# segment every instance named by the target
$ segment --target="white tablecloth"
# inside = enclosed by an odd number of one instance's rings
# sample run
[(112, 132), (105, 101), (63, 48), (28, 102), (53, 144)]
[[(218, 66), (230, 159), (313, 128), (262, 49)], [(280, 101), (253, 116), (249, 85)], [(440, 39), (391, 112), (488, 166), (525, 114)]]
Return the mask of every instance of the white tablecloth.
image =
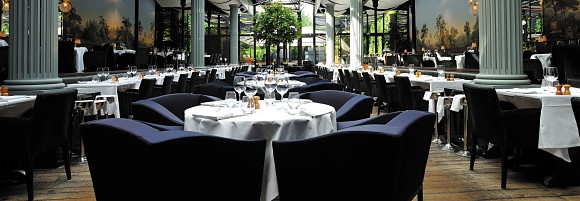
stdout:
[(116, 118), (120, 117), (119, 103), (117, 91), (124, 91), (130, 88), (133, 88), (137, 81), (127, 80), (125, 81), (121, 81), (117, 83), (102, 82), (98, 83), (85, 82), (76, 84), (68, 84), (67, 87), (76, 88), (79, 93), (91, 93), (100, 92), (100, 95), (115, 95), (115, 102), (107, 105), (108, 111), (108, 115), (114, 114)]
[(75, 67), (78, 73), (79, 72), (83, 72), (84, 68), (84, 61), (83, 57), (86, 52), (88, 52), (88, 48), (84, 47), (74, 47), (75, 53), (76, 58)]
[(5, 40), (1, 39), (0, 40), (0, 47), (7, 46), (9, 46), (7, 42)]
[(459, 55), (455, 56), (455, 58), (456, 64), (458, 69), (460, 69), (464, 68), (465, 58), (465, 56), (463, 55)]
[[(291, 115), (287, 113), (284, 109), (278, 109), (275, 107), (267, 107), (264, 102), (260, 102), (262, 109), (258, 109), (255, 113), (250, 115), (219, 120), (215, 120), (197, 117), (192, 114), (200, 112), (195, 107), (186, 110), (185, 114), (184, 127), (186, 131), (193, 131), (230, 138), (246, 140), (251, 139), (267, 139), (267, 145), (265, 158), (261, 200), (265, 201), (269, 201), (275, 198), (278, 194), (278, 187), (271, 143), (274, 140), (290, 140), (305, 139), (330, 133), (337, 130), (336, 121), (336, 113), (333, 107), (327, 105), (315, 103), (309, 103), (302, 106), (310, 108), (313, 107), (318, 111), (326, 111), (327, 114), (314, 117), (309, 116)], [(215, 113), (217, 108), (212, 109), (206, 108), (208, 114)]]
[(122, 49), (124, 50), (113, 50), (115, 54), (119, 54), (119, 55), (127, 53), (134, 54), (136, 53), (136, 50), (126, 49)]
[[(410, 76), (406, 73), (402, 73), (401, 76), (408, 76), (412, 86), (419, 86), (425, 89), (429, 89), (431, 91), (441, 91), (445, 88), (458, 89), (462, 89), (462, 85), (465, 83), (471, 83), (473, 80), (467, 80), (455, 78), (455, 81), (448, 81), (444, 79), (441, 79), (437, 77), (433, 77), (428, 75), (422, 75), (419, 79), (414, 76)], [(386, 73), (375, 73), (375, 75), (384, 75), (387, 83), (394, 83), (394, 73), (390, 72)]]
[(575, 117), (572, 111), (570, 99), (573, 96), (580, 97), (580, 89), (572, 88), (572, 96), (558, 96), (552, 92), (548, 92), (540, 88), (516, 89), (496, 89), (499, 100), (511, 102), (518, 108), (536, 108), (541, 107), (540, 128), (538, 143), (538, 148), (546, 151), (568, 162), (571, 162), (568, 152), (568, 148), (580, 146), (580, 139)]
[(0, 117), (19, 117), (24, 114), (27, 110), (33, 107), (35, 100), (36, 96), (35, 96), (13, 95), (15, 96), (0, 96)]
[(552, 66), (551, 65), (551, 57), (552, 57), (551, 53), (547, 53), (549, 54), (534, 54), (529, 58), (532, 59), (538, 59), (541, 63), (543, 68)]

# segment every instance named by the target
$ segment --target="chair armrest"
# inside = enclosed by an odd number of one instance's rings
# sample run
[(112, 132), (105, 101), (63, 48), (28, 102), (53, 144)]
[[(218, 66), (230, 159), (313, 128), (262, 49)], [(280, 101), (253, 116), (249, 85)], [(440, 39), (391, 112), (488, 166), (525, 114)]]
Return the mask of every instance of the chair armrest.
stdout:
[(531, 108), (529, 109), (523, 109), (509, 110), (501, 111), (502, 123), (504, 124), (506, 136), (509, 145), (513, 145), (516, 147), (524, 147), (537, 148), (538, 144), (539, 130), (540, 117), (541, 109), (537, 108)]
[(132, 103), (133, 119), (156, 124), (172, 126), (183, 126), (183, 121), (176, 116), (166, 108), (162, 106), (155, 102), (148, 100), (143, 100)]
[(357, 120), (367, 118), (369, 117), (372, 111), (372, 107), (373, 101), (369, 96), (361, 96), (363, 95), (354, 97), (348, 101), (340, 108), (336, 112), (336, 116), (337, 122)]
[(339, 130), (351, 127), (364, 125), (375, 124), (386, 124), (393, 119), (393, 118), (402, 113), (403, 112), (393, 112), (373, 117), (357, 120), (349, 121), (337, 122)]

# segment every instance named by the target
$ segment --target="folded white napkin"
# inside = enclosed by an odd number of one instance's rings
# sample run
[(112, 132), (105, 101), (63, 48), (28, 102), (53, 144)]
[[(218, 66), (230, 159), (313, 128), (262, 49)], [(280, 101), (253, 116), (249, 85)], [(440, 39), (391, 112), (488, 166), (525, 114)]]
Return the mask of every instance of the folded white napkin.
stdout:
[(321, 107), (317, 104), (303, 104), (299, 109), (299, 115), (315, 117), (318, 117), (327, 114), (331, 112), (327, 107)]
[(433, 92), (429, 91), (426, 91), (424, 94), (423, 100), (427, 101), (430, 100), (431, 96)]
[(538, 148), (546, 151), (568, 162), (571, 162), (568, 152), (568, 148), (580, 146), (580, 138), (574, 114), (571, 107), (570, 96), (557, 96), (544, 96), (541, 98), (542, 102), (542, 106), (540, 120), (540, 131), (539, 135)]
[(238, 108), (227, 108), (215, 107), (205, 106), (201, 105), (203, 106), (198, 106), (191, 108), (190, 112), (194, 117), (210, 119), (216, 120), (220, 120), (235, 117), (244, 115), (244, 114), (242, 110)]
[(512, 88), (514, 89), (510, 89), (506, 90), (506, 92), (515, 93), (532, 94), (534, 94), (538, 92), (537, 90), (530, 88)]
[(451, 107), (451, 111), (460, 112), (458, 111), (463, 110), (463, 105), (461, 104), (461, 100), (466, 97), (465, 96), (464, 94), (458, 94), (453, 97), (453, 99)]
[(225, 105), (225, 101), (221, 100), (223, 101), (215, 101), (205, 102), (201, 103), (201, 105), (208, 106), (220, 106)]

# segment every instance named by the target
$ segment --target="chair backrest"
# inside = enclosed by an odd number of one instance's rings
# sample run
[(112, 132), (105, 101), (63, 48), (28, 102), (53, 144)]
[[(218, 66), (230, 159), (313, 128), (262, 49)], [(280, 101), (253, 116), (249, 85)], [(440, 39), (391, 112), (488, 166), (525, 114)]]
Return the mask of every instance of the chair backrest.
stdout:
[(541, 84), (541, 80), (543, 79), (543, 70), (541, 62), (537, 59), (524, 59), (523, 62), (523, 70), (526, 75), (528, 75), (528, 79), (530, 79), (533, 85), (534, 84)]
[(331, 106), (335, 108), (336, 112), (336, 117), (337, 121), (349, 121), (363, 119), (369, 117), (372, 111), (373, 106), (373, 99), (365, 95), (361, 95), (342, 91), (334, 90), (323, 90), (321, 91), (316, 91), (304, 93), (300, 94), (300, 98), (304, 98), (312, 100), (314, 102), (326, 104)]
[(123, 53), (125, 54), (121, 54), (118, 59), (120, 60), (118, 62), (119, 66), (134, 66), (136, 63), (136, 56), (135, 54), (127, 53)]
[(59, 41), (58, 44), (58, 72), (61, 73), (74, 73), (76, 72), (75, 65), (75, 56), (74, 43), (69, 41)]
[(152, 97), (152, 94), (154, 86), (156, 82), (156, 79), (141, 79), (140, 85), (139, 88), (139, 94), (138, 96), (139, 100), (147, 99)]
[(411, 90), (411, 86), (409, 78), (406, 76), (394, 76), (394, 79), (399, 99), (399, 105), (401, 110), (409, 110), (416, 109), (414, 106), (414, 101)]
[(495, 89), (490, 87), (485, 87), (480, 85), (465, 83), (467, 84), (463, 84), (463, 89), (466, 96), (467, 102), (469, 109), (469, 117), (472, 122), (473, 129), (471, 133), (479, 138), (490, 140), (493, 143), (500, 143), (504, 132), (504, 129), (500, 114), (500, 104)]
[(357, 91), (357, 93), (366, 92), (366, 91), (362, 82), (363, 80), (359, 73), (357, 71), (353, 71), (351, 72), (353, 77), (351, 81), (353, 81), (350, 83), (352, 83)]
[(387, 66), (391, 66), (393, 64), (399, 64), (399, 62), (397, 58), (397, 56), (386, 56), (386, 61), (385, 61)]
[(174, 79), (173, 76), (165, 76), (163, 81), (162, 90), (162, 95), (170, 94), (171, 92), (171, 91), (173, 80)]
[(339, 73), (339, 80), (337, 80), (337, 82), (346, 86), (345, 78), (344, 73), (342, 69), (337, 69), (337, 70)]
[(467, 69), (479, 69), (479, 53), (477, 52), (473, 53), (467, 52), (465, 52), (465, 63), (464, 67)]
[(316, 91), (329, 90), (333, 90), (342, 91), (343, 87), (343, 85), (336, 83), (325, 81), (320, 81), (322, 82), (318, 82), (310, 84), (304, 86), (291, 88), (288, 92), (296, 92), (303, 93)]
[(410, 54), (408, 55), (403, 55), (404, 65), (407, 66), (410, 64), (414, 64), (416, 67), (420, 67), (422, 63), (421, 64), (422, 59), (422, 55), (418, 54)]
[(284, 200), (290, 201), (299, 200), (411, 200), (422, 185), (429, 152), (431, 136), (433, 131), (434, 115), (426, 112), (414, 111), (407, 111), (393, 118), (387, 125), (369, 125), (352, 127), (330, 134), (308, 139), (293, 141), (276, 141), (272, 143), (280, 196)]
[(112, 68), (115, 66), (115, 54), (112, 46), (108, 44), (106, 44), (102, 46), (99, 45), (93, 46), (93, 50), (96, 51), (104, 52), (105, 54), (105, 59), (103, 60), (105, 63), (106, 64), (102, 66), (106, 66)]
[[(141, 110), (141, 108), (135, 108), (135, 105), (146, 106), (150, 103), (146, 102), (153, 102), (157, 104), (166, 109), (174, 115), (183, 121), (184, 119), (184, 111), (189, 108), (200, 105), (201, 103), (206, 102), (222, 100), (216, 97), (201, 94), (178, 93), (159, 96), (144, 100), (141, 100), (133, 103), (133, 107), (137, 110)], [(141, 112), (134, 110), (134, 118), (143, 121), (155, 123), (155, 119), (153, 116), (145, 114), (140, 116)], [(145, 112), (145, 109), (142, 110)]]
[(213, 82), (199, 85), (195, 86), (196, 90), (195, 91), (200, 94), (202, 94), (217, 97), (223, 99), (225, 99), (225, 92), (228, 91), (234, 91), (234, 87), (230, 85), (221, 81), (218, 80)]
[(191, 93), (192, 93), (196, 90), (194, 90), (196, 85), (197, 85), (199, 78), (199, 71), (193, 71), (190, 80), (190, 87), (188, 92)]
[(302, 98), (306, 98), (318, 103), (323, 103), (331, 106), (335, 108), (336, 112), (337, 111), (347, 102), (352, 98), (356, 96), (358, 96), (358, 94), (351, 93), (347, 92), (331, 90), (324, 90), (322, 91), (316, 91), (300, 94), (301, 99)]
[(211, 70), (207, 79), (208, 82), (212, 82), (216, 80), (216, 77), (217, 69), (211, 69)]
[(67, 139), (69, 125), (72, 118), (73, 111), (77, 94), (77, 90), (72, 88), (51, 90), (38, 94), (35, 101), (32, 118), (34, 119), (33, 129), (32, 148), (33, 154), (42, 153), (49, 151), (61, 146), (65, 143), (68, 143)]
[(95, 72), (97, 67), (103, 67), (107, 65), (106, 60), (107, 56), (105, 52), (95, 51), (87, 51), (83, 56), (83, 60), (85, 68), (85, 72)]
[(149, 64), (148, 60), (149, 54), (148, 48), (144, 47), (139, 47), (136, 52), (135, 55), (135, 65), (140, 66), (145, 66)]
[(177, 86), (177, 93), (185, 93), (186, 91), (186, 87), (188, 76), (187, 72), (182, 74), (180, 74)]
[(435, 62), (431, 60), (423, 60), (421, 64), (422, 67), (435, 67)]
[(372, 84), (372, 79), (368, 72), (364, 72), (362, 73), (363, 79), (363, 84), (366, 93), (364, 94), (367, 95), (375, 97), (377, 96), (372, 89), (373, 89)]
[(159, 131), (137, 121), (126, 119), (113, 118), (88, 122), (81, 124), (81, 130), (96, 198), (100, 200), (214, 200), (218, 194), (220, 200), (259, 200), (261, 189), (266, 140), (243, 141), (184, 131)]

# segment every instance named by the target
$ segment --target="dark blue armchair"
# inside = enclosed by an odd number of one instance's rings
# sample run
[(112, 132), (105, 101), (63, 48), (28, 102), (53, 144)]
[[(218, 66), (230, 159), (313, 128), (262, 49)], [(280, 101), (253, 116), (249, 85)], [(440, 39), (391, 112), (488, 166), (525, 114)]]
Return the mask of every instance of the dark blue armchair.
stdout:
[(205, 102), (221, 100), (221, 99), (211, 96), (199, 94), (179, 93), (171, 94), (138, 101), (132, 104), (133, 115), (133, 119), (146, 122), (151, 126), (164, 130), (183, 130), (184, 111), (189, 108), (200, 105), (201, 103)]
[(395, 117), (402, 113), (403, 112), (391, 112), (393, 113), (389, 113), (377, 116), (367, 118), (358, 120), (351, 121), (337, 122), (337, 126), (338, 130), (340, 130), (351, 127), (364, 125), (373, 124), (385, 124), (392, 120)]
[(317, 91), (300, 94), (300, 98), (310, 99), (314, 102), (326, 104), (331, 106), (335, 108), (336, 112), (336, 116), (337, 122), (357, 120), (361, 119), (368, 118), (372, 112), (373, 102), (372, 98), (366, 96), (342, 91), (330, 90), (323, 90), (321, 91)]
[(94, 189), (97, 200), (259, 200), (261, 191), (263, 166), (266, 141), (262, 139), (249, 141), (236, 140), (186, 131), (160, 131), (134, 120), (124, 119), (107, 119), (83, 123), (80, 127)]
[(352, 127), (330, 134), (304, 140), (290, 141), (276, 141), (272, 142), (280, 198), (286, 201), (305, 200), (412, 200), (417, 194), (418, 200), (422, 200), (422, 185), (428, 156), (435, 118), (434, 114), (418, 111), (406, 111), (393, 118), (389, 123), (382, 125), (367, 125)]

